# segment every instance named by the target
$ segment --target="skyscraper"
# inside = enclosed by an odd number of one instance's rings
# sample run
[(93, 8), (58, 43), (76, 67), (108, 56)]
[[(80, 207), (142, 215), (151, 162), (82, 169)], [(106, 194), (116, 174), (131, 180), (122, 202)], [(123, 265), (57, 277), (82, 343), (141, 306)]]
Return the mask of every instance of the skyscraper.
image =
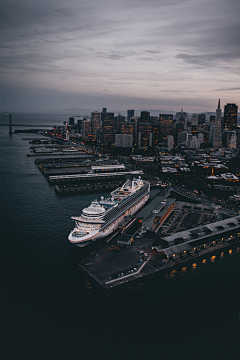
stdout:
[(235, 104), (230, 104), (228, 103), (224, 108), (224, 128), (226, 128), (230, 130), (234, 130), (236, 128), (237, 124), (237, 118), (238, 106)]
[(213, 139), (213, 147), (216, 148), (221, 148), (222, 146), (222, 133), (221, 116), (222, 111), (220, 108), (220, 100), (219, 98), (218, 107), (216, 110), (215, 125), (215, 127)]
[(173, 135), (173, 115), (171, 114), (161, 114), (159, 115), (160, 131), (160, 143), (164, 146), (166, 147), (167, 145), (167, 141), (168, 135)]
[(153, 127), (151, 123), (149, 122), (139, 122), (138, 127), (138, 146), (146, 147), (151, 146), (152, 146), (152, 135)]
[(114, 113), (106, 112), (102, 112), (101, 114), (102, 120), (102, 124), (103, 142), (106, 144), (112, 144), (114, 141)]
[(181, 112), (177, 112), (176, 115), (176, 120), (178, 121), (180, 119), (184, 119), (186, 123), (188, 118), (188, 113), (184, 112), (183, 113), (183, 109), (182, 107)]
[(205, 123), (206, 119), (206, 115), (204, 114), (198, 114), (198, 124), (201, 125)]
[(134, 117), (134, 110), (127, 110), (127, 121), (130, 121), (131, 117)]
[(146, 111), (142, 111), (140, 117), (141, 120), (139, 121), (144, 122), (150, 122), (150, 112)]
[(91, 121), (92, 133), (96, 134), (96, 132), (100, 132), (100, 113), (97, 111), (91, 113)]

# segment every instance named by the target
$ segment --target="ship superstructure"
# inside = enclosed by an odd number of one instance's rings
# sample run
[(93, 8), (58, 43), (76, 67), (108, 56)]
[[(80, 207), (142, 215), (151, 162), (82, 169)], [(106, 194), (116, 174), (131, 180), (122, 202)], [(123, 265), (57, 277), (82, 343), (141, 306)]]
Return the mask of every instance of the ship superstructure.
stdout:
[(124, 222), (125, 216), (134, 214), (145, 204), (149, 197), (150, 191), (150, 183), (139, 178), (140, 179), (127, 180), (124, 185), (112, 191), (109, 198), (102, 197), (99, 201), (95, 200), (91, 202), (90, 206), (82, 210), (82, 214), (78, 217), (72, 217), (76, 224), (75, 228), (71, 232), (68, 237), (69, 241), (81, 247), (82, 247), (96, 240), (107, 236), (119, 227), (120, 224)]

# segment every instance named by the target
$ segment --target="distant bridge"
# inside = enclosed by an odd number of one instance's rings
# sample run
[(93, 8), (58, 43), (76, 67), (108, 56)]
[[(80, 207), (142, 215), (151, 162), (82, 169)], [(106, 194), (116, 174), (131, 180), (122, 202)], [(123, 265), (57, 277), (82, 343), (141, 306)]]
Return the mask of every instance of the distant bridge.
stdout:
[[(48, 127), (52, 128), (55, 126), (51, 125), (41, 125), (25, 124), (26, 125), (22, 124), (12, 124), (12, 126), (28, 127), (37, 127), (39, 128), (44, 127)], [(0, 124), (0, 126), (8, 126), (9, 128), (9, 124)]]

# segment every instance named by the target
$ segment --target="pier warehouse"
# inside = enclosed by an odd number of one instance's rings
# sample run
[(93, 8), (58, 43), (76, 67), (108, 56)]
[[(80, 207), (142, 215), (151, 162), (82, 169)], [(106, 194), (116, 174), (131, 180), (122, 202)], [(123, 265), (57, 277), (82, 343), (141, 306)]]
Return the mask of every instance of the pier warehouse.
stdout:
[(176, 199), (171, 198), (167, 198), (167, 199), (163, 196), (156, 196), (146, 207), (137, 214), (137, 218), (142, 222), (142, 228), (145, 230), (153, 230), (154, 225), (157, 223), (157, 226), (160, 227), (161, 225), (174, 208)]
[[(172, 234), (168, 236), (162, 237), (158, 240), (155, 241), (152, 245), (152, 249), (157, 251), (160, 254), (164, 254), (168, 259), (172, 260), (181, 257), (190, 255), (192, 253), (200, 252), (200, 251), (227, 241), (236, 239), (240, 238), (240, 215), (229, 218), (198, 227), (183, 231)], [(169, 245), (164, 249), (162, 245), (164, 242)]]

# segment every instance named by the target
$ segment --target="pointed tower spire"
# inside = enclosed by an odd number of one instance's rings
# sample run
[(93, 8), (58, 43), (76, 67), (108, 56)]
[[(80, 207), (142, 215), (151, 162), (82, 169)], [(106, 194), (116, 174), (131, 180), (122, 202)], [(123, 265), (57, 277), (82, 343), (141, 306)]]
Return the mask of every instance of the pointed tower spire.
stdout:
[(219, 97), (218, 108), (219, 110), (220, 108), (220, 99)]

